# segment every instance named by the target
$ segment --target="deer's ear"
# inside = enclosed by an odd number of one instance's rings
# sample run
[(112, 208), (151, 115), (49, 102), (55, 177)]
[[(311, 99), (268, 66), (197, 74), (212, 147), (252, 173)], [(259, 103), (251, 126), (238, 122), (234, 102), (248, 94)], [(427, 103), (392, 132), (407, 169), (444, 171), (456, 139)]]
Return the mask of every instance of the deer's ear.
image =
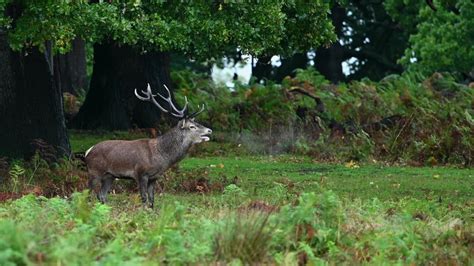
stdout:
[(179, 121), (179, 126), (182, 130), (183, 129), (185, 128), (186, 120), (186, 119), (183, 119)]

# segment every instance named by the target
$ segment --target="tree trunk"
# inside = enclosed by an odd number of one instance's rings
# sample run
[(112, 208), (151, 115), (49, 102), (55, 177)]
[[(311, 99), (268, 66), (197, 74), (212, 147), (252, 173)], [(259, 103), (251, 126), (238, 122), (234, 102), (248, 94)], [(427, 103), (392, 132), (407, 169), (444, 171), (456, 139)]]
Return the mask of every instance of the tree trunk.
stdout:
[(265, 79), (280, 82), (287, 76), (294, 76), (294, 70), (298, 68), (306, 68), (308, 63), (308, 59), (305, 53), (297, 53), (291, 56), (281, 59), (281, 66), (277, 67), (272, 66), (271, 61), (271, 56), (263, 57), (257, 61), (256, 65), (252, 69), (252, 76), (256, 77), (258, 81)]
[(111, 43), (104, 43), (94, 45), (94, 68), (90, 86), (86, 99), (78, 114), (74, 119), (73, 127), (84, 129), (93, 129), (102, 128), (112, 130), (121, 130), (135, 127), (155, 127), (160, 119), (160, 111), (154, 105), (140, 101), (134, 96), (134, 89), (144, 90), (148, 82), (151, 86), (153, 91), (166, 95), (163, 88), (163, 83), (171, 89), (170, 66), (169, 54), (162, 52), (150, 52), (143, 54), (128, 46), (121, 46)]
[(41, 53), (36, 49), (24, 53), (13, 52), (9, 46), (6, 34), (0, 31), (0, 123), (1, 127), (0, 134), (0, 155), (15, 157), (30, 157), (34, 152), (35, 148), (31, 143), (38, 139), (42, 139), (55, 148), (57, 155), (62, 156), (71, 154), (63, 113), (62, 97), (61, 92), (55, 85), (50, 65), (47, 60), (48, 57)]
[(274, 78), (275, 81), (280, 82), (287, 76), (295, 77), (295, 73), (294, 70), (300, 68), (304, 69), (307, 67), (308, 63), (308, 58), (306, 54), (307, 53), (297, 53), (292, 56), (287, 58), (282, 58), (281, 61), (281, 66), (275, 69), (275, 73)]
[(263, 79), (272, 79), (272, 72), (273, 66), (272, 68), (271, 60), (272, 56), (264, 56), (260, 58), (259, 57), (254, 67), (253, 64), (253, 59), (252, 62), (252, 76), (256, 78), (258, 82), (259, 81)]
[(344, 75), (342, 69), (343, 55), (343, 51), (340, 46), (337, 42), (333, 44), (328, 48), (321, 48), (317, 49), (315, 62), (315, 66), (318, 71), (329, 80), (333, 83), (337, 83), (344, 80)]
[[(329, 80), (334, 83), (344, 80), (344, 75), (342, 69), (342, 63), (345, 59), (344, 58), (344, 52), (343, 48), (339, 42), (335, 41), (330, 47), (326, 48), (321, 47), (316, 50), (315, 65), (316, 69)], [(342, 29), (345, 16), (345, 9), (335, 4), (331, 11), (331, 18), (338, 38), (343, 35)]]
[(77, 96), (78, 90), (87, 88), (86, 54), (85, 46), (85, 42), (79, 39), (75, 39), (72, 44), (72, 50), (66, 54), (62, 55), (56, 55), (54, 58), (54, 71), (55, 81), (59, 89), (63, 92), (67, 92)]

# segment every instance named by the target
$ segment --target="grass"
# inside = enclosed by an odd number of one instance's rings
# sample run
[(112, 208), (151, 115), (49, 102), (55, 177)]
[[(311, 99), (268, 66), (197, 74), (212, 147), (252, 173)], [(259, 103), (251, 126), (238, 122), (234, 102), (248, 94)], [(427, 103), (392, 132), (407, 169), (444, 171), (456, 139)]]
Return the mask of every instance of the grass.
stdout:
[(112, 195), (110, 205), (103, 205), (89, 201), (88, 193), (76, 193), (69, 199), (57, 198), (47, 199), (30, 195), (17, 200), (0, 204), (0, 265), (44, 264), (49, 265), (115, 265), (119, 264), (136, 265), (175, 264), (207, 264), (226, 263), (238, 264), (256, 262), (271, 264), (295, 265), (299, 263), (324, 264), (338, 264), (342, 263), (379, 265), (406, 264), (460, 264), (469, 265), (473, 261), (474, 231), (470, 219), (458, 211), (426, 200), (404, 199), (397, 202), (384, 202), (377, 200), (341, 200), (335, 193), (322, 189), (312, 193), (302, 193), (291, 202), (285, 203), (285, 193), (273, 191), (273, 196), (282, 199), (279, 209), (271, 213), (243, 207), (250, 201), (245, 192), (237, 190), (230, 193), (209, 195), (167, 194), (159, 198), (156, 210), (141, 208), (137, 194), (126, 194)]
[(446, 204), (455, 203), (465, 203), (474, 200), (474, 170), (450, 167), (410, 167), (384, 166), (380, 164), (364, 164), (360, 165), (342, 164), (327, 164), (312, 162), (309, 157), (285, 156), (257, 156), (189, 158), (181, 163), (181, 169), (188, 171), (205, 166), (212, 177), (217, 178), (223, 175), (231, 177), (237, 177), (243, 190), (248, 191), (252, 196), (272, 199), (267, 193), (277, 183), (293, 186), (293, 190), (301, 192), (315, 191), (319, 186), (332, 190), (342, 197), (352, 199), (358, 198), (365, 199), (378, 198), (382, 200), (399, 200), (406, 197), (428, 200), (440, 201)]
[[(256, 263), (289, 265), (304, 264), (367, 264), (378, 265), (411, 264), (468, 265), (474, 263), (474, 170), (465, 168), (388, 166), (382, 163), (359, 164), (354, 162), (335, 164), (315, 162), (309, 157), (288, 155), (270, 156), (254, 156), (238, 150), (230, 144), (207, 143), (199, 146), (200, 155), (188, 157), (181, 162), (179, 168), (167, 174), (164, 194), (157, 197), (154, 211), (141, 206), (138, 192), (110, 193), (108, 206), (99, 204), (85, 192), (63, 198), (57, 197), (49, 199), (29, 195), (19, 199), (0, 203), (0, 265), (85, 265), (226, 264), (243, 264)], [(73, 131), (72, 145), (75, 152), (82, 152), (102, 139), (122, 138), (136, 138), (136, 135), (120, 132), (84, 139), (84, 133)], [(206, 193), (190, 193), (176, 188), (184, 181), (201, 179), (223, 187)], [(135, 185), (130, 180), (118, 180), (112, 188)]]
[[(437, 201), (447, 204), (456, 203), (468, 203), (474, 201), (474, 170), (470, 168), (460, 168), (452, 166), (428, 167), (389, 166), (383, 163), (359, 164), (354, 163), (340, 164), (329, 164), (314, 162), (308, 157), (284, 155), (274, 156), (251, 156), (242, 148), (234, 144), (211, 142), (198, 146), (199, 152), (198, 156), (189, 157), (180, 163), (180, 167), (186, 171), (192, 171), (199, 168), (206, 168), (210, 177), (215, 179), (222, 176), (232, 178), (237, 177), (240, 181), (240, 186), (252, 196), (257, 197), (265, 197), (269, 189), (274, 187), (276, 183), (295, 186), (294, 190), (302, 192), (311, 191), (320, 186), (334, 191), (342, 197), (351, 199), (358, 198), (365, 199), (378, 198), (382, 200), (398, 200), (407, 197)], [(110, 139), (134, 139), (148, 136), (143, 133), (130, 133), (121, 131), (95, 134), (77, 131), (71, 131), (71, 145), (74, 152), (83, 152), (100, 141)], [(213, 154), (223, 155), (218, 157)]]
[[(200, 145), (190, 156), (180, 163), (180, 169), (188, 176), (193, 176), (197, 179), (205, 173), (205, 178), (219, 183), (224, 177), (228, 180), (237, 180), (237, 184), (245, 193), (246, 199), (263, 200), (277, 205), (291, 201), (290, 195), (294, 196), (304, 192), (310, 192), (322, 189), (333, 191), (344, 200), (370, 200), (376, 198), (382, 201), (389, 201), (396, 202), (406, 199), (415, 199), (435, 203), (441, 206), (457, 206), (465, 213), (474, 212), (474, 170), (470, 168), (461, 168), (453, 166), (420, 167), (400, 166), (391, 166), (381, 162), (365, 163), (326, 163), (316, 162), (305, 156), (280, 155), (272, 156), (251, 156), (244, 148), (231, 143), (210, 142)], [(74, 152), (83, 152), (100, 141), (108, 139), (134, 139), (148, 136), (142, 132), (106, 132), (92, 135), (86, 132), (71, 131), (71, 144)], [(203, 203), (211, 201), (214, 196), (198, 197), (194, 194), (173, 193), (168, 195), (174, 200)], [(274, 193), (278, 189), (286, 191), (286, 201), (276, 197)], [(127, 180), (121, 180), (117, 182), (131, 182)]]

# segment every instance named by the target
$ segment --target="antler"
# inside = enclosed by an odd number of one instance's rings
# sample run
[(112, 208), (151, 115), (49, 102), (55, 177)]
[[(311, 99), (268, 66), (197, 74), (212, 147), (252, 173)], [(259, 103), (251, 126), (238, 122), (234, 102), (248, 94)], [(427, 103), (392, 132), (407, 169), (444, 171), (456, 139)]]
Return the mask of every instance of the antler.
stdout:
[[(191, 114), (186, 117), (188, 118), (193, 118), (200, 114), (200, 113), (204, 111), (205, 107), (205, 106), (203, 103), (200, 109), (201, 110), (196, 111)], [(199, 109), (199, 106), (198, 107)]]
[[(155, 105), (162, 111), (166, 113), (169, 113), (174, 116), (178, 118), (182, 118), (185, 117), (185, 113), (187, 108), (188, 102), (186, 95), (185, 98), (185, 103), (184, 107), (180, 110), (176, 108), (172, 101), (171, 97), (171, 93), (166, 85), (163, 85), (165, 89), (167, 92), (168, 96), (166, 97), (158, 93), (156, 94), (158, 95), (153, 95), (151, 89), (150, 84), (147, 84), (147, 91), (141, 91), (146, 97), (141, 96), (137, 93), (137, 89), (135, 89), (135, 94), (137, 98), (143, 101), (147, 101), (151, 102)], [(167, 110), (158, 103), (154, 97), (155, 97), (158, 96), (169, 104), (171, 110)]]

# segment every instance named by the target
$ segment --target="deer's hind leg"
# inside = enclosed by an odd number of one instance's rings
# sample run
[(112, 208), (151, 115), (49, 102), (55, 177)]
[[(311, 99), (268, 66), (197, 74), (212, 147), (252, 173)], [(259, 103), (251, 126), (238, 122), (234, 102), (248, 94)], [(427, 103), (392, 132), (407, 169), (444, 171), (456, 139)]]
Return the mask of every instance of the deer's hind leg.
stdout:
[(90, 195), (91, 195), (94, 193), (96, 193), (98, 199), (100, 200), (98, 191), (97, 194), (95, 189), (97, 184), (101, 179), (101, 175), (95, 172), (89, 170), (89, 174), (88, 187)]
[(106, 201), (108, 191), (109, 191), (115, 177), (109, 174), (105, 174), (101, 179), (101, 187), (98, 195), (97, 196), (100, 202), (104, 204)]
[(95, 186), (95, 182), (96, 184), (95, 179), (96, 181), (97, 177), (91, 174), (89, 174), (88, 187), (88, 188), (91, 194), (92, 193), (93, 193)]

